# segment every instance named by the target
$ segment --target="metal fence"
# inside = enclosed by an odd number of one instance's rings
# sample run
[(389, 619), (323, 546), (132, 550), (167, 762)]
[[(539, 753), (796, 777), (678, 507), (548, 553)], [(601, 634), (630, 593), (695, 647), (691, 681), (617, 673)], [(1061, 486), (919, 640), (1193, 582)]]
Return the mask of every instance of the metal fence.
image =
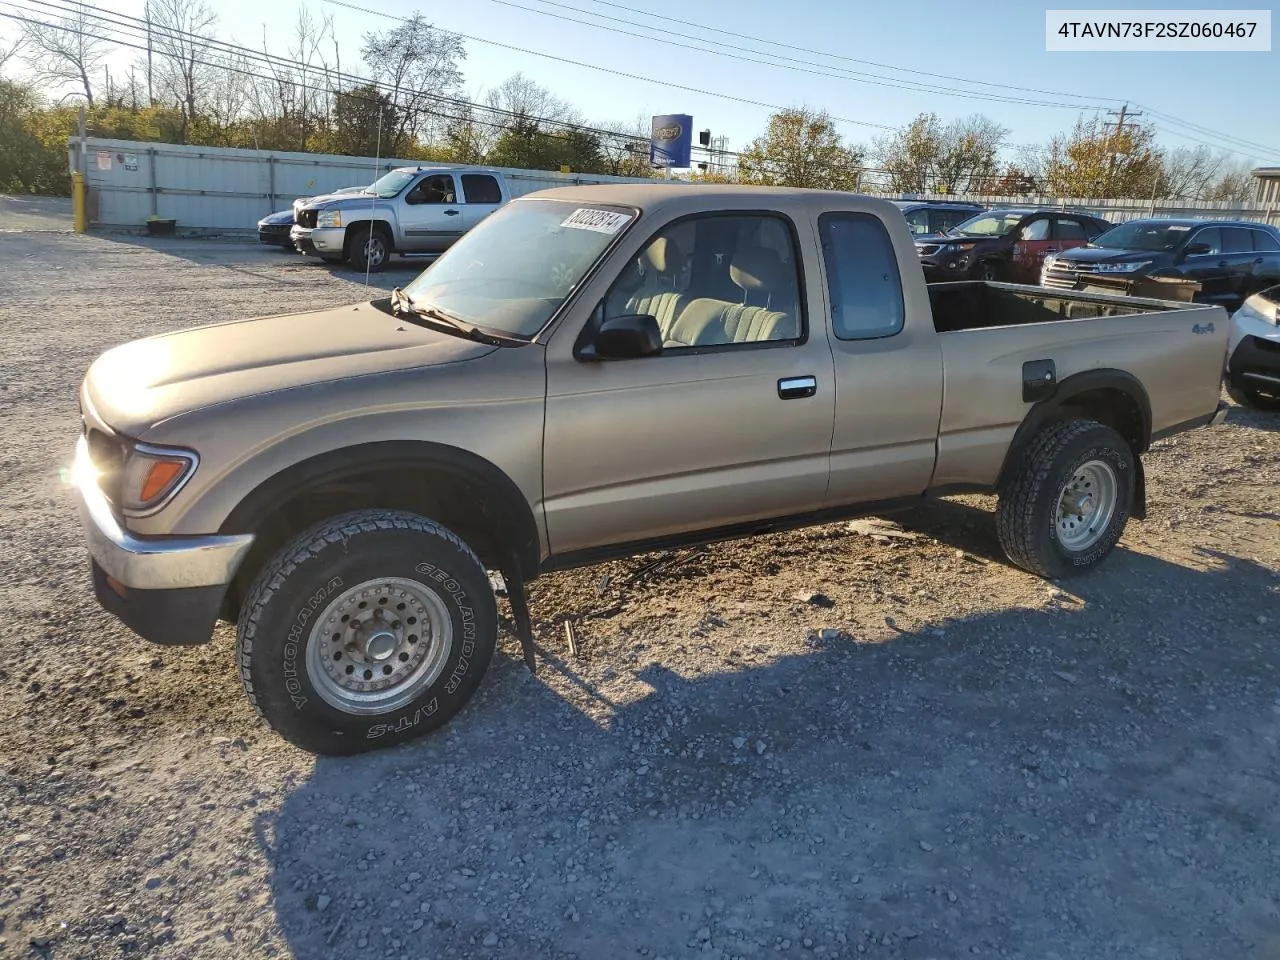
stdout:
[[(394, 167), (417, 165), (413, 160), (206, 147), (87, 138), (84, 144), (84, 167), (79, 167), (80, 140), (69, 140), (70, 169), (83, 169), (87, 180), (90, 224), (106, 227), (141, 228), (150, 217), (176, 220), (179, 230), (210, 231), (251, 231), (260, 217), (289, 207), (294, 199), (371, 182)], [(954, 194), (875, 194), (897, 198), (976, 201), (987, 207), (1050, 207), (1088, 212), (1114, 222), (1149, 216), (1250, 220), (1280, 225), (1280, 206), (1255, 204), (1137, 199), (1099, 200), (1037, 196), (997, 196)], [(513, 196), (557, 186), (618, 182), (652, 182), (637, 178), (500, 168)]]
[[(288, 208), (295, 198), (317, 195), (341, 188), (370, 183), (390, 169), (424, 162), (399, 158), (369, 158), (289, 152), (204, 147), (91, 138), (84, 141), (84, 166), (79, 167), (81, 141), (73, 137), (69, 142), (70, 168), (85, 170), (90, 225), (108, 228), (143, 228), (148, 218), (175, 219), (180, 231), (252, 232), (261, 216)], [(504, 174), (512, 197), (557, 186), (638, 181), (627, 177), (495, 168)], [(431, 163), (435, 166), (455, 167), (463, 165)]]

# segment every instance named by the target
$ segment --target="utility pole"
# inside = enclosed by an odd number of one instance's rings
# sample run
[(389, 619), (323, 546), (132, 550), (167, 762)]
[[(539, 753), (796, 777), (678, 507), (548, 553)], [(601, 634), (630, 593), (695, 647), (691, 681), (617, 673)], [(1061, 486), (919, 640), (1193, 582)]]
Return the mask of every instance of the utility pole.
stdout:
[(1130, 112), (1126, 102), (1118, 111), (1112, 110), (1108, 111), (1108, 115), (1117, 117), (1114, 132), (1109, 133), (1105, 142), (1107, 161), (1104, 190), (1109, 193), (1114, 170), (1115, 154), (1111, 149), (1112, 140), (1120, 136), (1126, 127), (1137, 127), (1136, 123), (1126, 121), (1126, 117), (1143, 116), (1142, 112)]
[(154, 107), (152, 52), (152, 25), (149, 0), (145, 5), (147, 40), (146, 54), (147, 58), (147, 91), (148, 107)]

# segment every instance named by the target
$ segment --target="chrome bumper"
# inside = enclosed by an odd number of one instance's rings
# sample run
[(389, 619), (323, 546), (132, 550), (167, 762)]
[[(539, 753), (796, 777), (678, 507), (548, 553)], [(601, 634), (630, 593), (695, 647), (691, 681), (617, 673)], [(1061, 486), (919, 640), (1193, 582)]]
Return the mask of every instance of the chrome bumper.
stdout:
[(103, 572), (126, 587), (141, 590), (159, 590), (222, 586), (228, 585), (255, 539), (251, 534), (159, 537), (139, 537), (126, 530), (116, 518), (107, 500), (95, 482), (86, 439), (82, 435), (77, 442), (73, 469), (74, 487), (89, 552)]

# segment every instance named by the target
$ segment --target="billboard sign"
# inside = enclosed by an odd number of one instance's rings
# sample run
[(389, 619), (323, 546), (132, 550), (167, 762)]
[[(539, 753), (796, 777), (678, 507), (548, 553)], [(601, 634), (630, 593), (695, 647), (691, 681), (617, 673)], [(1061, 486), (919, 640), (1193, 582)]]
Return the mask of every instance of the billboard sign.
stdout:
[(652, 117), (652, 132), (650, 150), (650, 161), (654, 166), (672, 168), (688, 168), (691, 162), (692, 132), (692, 117), (688, 115), (661, 115)]

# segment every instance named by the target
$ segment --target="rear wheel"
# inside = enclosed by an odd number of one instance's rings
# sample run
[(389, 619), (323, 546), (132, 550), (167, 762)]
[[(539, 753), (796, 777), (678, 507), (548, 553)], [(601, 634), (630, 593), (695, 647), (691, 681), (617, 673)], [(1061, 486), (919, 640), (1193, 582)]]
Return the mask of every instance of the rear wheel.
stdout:
[(1280, 387), (1270, 393), (1264, 393), (1252, 388), (1239, 387), (1227, 382), (1226, 391), (1229, 397), (1240, 406), (1253, 409), (1268, 411), (1280, 410)]
[(1082, 573), (1099, 564), (1114, 548), (1127, 524), (1134, 493), (1135, 464), (1133, 451), (1115, 430), (1091, 420), (1070, 420), (1048, 424), (1028, 445), (1017, 471), (1001, 492), (997, 512), (997, 528), (1002, 547), (1014, 564), (1052, 580)]
[(311, 528), (283, 548), (261, 573), (249, 591), (238, 621), (239, 668), (247, 695), (259, 714), (285, 739), (308, 751), (324, 754), (354, 754), (416, 738), (446, 723), (469, 699), (481, 681), (496, 645), (497, 611), (487, 574), (479, 559), (455, 534), (428, 519), (402, 511), (370, 510), (341, 515)]

